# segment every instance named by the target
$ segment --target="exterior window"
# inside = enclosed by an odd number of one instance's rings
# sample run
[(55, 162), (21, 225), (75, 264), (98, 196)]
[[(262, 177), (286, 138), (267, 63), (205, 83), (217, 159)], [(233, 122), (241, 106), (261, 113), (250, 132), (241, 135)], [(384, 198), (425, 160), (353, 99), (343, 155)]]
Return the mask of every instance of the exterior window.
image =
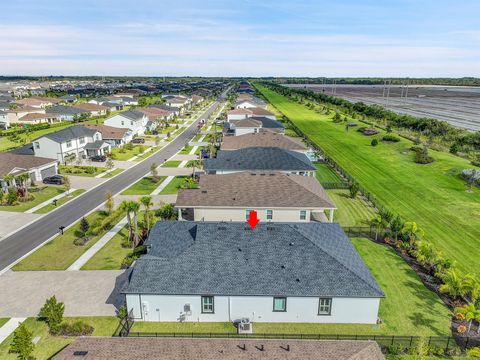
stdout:
[(286, 297), (274, 297), (273, 300), (273, 311), (276, 312), (286, 312)]
[(100, 134), (98, 132), (96, 135), (96, 140), (101, 140)]
[(300, 220), (306, 220), (306, 210), (301, 210), (300, 213)]
[(246, 210), (246, 220), (248, 220), (250, 215), (250, 212), (254, 211), (252, 210)]
[(34, 142), (34, 148), (36, 149), (40, 149), (40, 146), (39, 142)]
[(133, 127), (133, 123), (134, 124), (132, 120), (130, 123)]
[(201, 299), (202, 313), (214, 313), (214, 297), (212, 296), (202, 296)]
[(332, 299), (330, 298), (320, 298), (319, 301), (318, 315), (331, 315), (331, 311)]
[(79, 141), (80, 144), (84, 144), (85, 142), (85, 138), (80, 138)]
[(68, 148), (72, 147), (72, 143), (71, 140), (68, 140), (66, 143), (66, 147)]
[(122, 119), (121, 123), (122, 127), (124, 125), (124, 121)]
[(268, 220), (272, 220), (273, 218), (273, 210), (266, 210), (266, 219)]

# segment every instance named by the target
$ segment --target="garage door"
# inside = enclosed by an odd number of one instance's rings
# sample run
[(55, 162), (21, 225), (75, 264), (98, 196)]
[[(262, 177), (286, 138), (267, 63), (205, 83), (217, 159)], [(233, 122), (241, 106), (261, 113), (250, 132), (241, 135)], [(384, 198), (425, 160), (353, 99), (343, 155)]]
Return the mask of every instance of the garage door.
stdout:
[(52, 166), (41, 170), (41, 175), (42, 179), (43, 179), (50, 176), (56, 175), (55, 166)]

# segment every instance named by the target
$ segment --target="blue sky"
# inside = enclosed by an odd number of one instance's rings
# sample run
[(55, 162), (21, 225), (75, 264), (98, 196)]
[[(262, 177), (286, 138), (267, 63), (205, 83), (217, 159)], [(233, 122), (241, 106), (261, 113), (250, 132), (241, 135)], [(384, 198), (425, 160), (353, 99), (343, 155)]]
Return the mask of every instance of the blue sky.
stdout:
[(248, 0), (222, 1), (84, 0), (80, 1), (58, 0), (2, 0), (0, 6), (2, 17), (0, 24), (0, 75), (119, 75), (177, 76), (188, 75), (217, 76), (372, 76), (398, 77), (480, 76), (480, 0), (449, 1), (413, 0), (274, 1)]

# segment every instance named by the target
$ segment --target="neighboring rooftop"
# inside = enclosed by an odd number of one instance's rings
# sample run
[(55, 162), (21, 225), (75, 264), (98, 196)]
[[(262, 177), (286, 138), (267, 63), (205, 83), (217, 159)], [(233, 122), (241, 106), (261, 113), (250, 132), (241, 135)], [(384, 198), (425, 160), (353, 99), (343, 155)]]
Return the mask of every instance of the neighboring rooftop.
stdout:
[(80, 125), (75, 125), (77, 126), (72, 126), (58, 131), (46, 134), (42, 136), (48, 138), (57, 142), (65, 142), (65, 141), (79, 138), (87, 136), (93, 136), (97, 130), (89, 129), (84, 126)]
[(154, 359), (171, 360), (252, 360), (256, 359), (273, 360), (381, 360), (385, 358), (376, 342), (368, 341), (347, 341), (285, 340), (219, 339), (153, 338), (111, 337), (77, 337), (74, 342), (69, 345), (52, 358), (55, 360), (103, 360), (107, 359), (126, 360)]
[(285, 149), (273, 147), (252, 147), (236, 150), (226, 151), (222, 150), (218, 151), (216, 159), (208, 159), (204, 160), (204, 169), (207, 171), (217, 170), (234, 171), (252, 171), (256, 170), (271, 171), (315, 171), (316, 169), (306, 155), (301, 153)]
[(224, 206), (250, 208), (262, 207), (315, 208), (334, 209), (335, 205), (317, 180), (313, 177), (276, 172), (272, 173), (259, 173), (242, 172), (223, 175), (200, 175), (200, 189), (180, 189), (176, 201), (176, 206), (192, 208), (197, 207), (220, 207)]
[(19, 169), (15, 173), (17, 174), (29, 169), (35, 168), (51, 163), (56, 163), (56, 160), (40, 157), (25, 155), (21, 155), (10, 153), (4, 153), (0, 152), (0, 177), (6, 176), (14, 171), (12, 170)]
[(47, 113), (50, 113), (62, 115), (79, 115), (85, 113), (89, 113), (86, 111), (75, 107), (62, 105), (57, 105), (46, 109)]
[(383, 292), (340, 226), (334, 223), (260, 223), (253, 231), (247, 223), (235, 222), (207, 222), (168, 221), (155, 223), (145, 244), (149, 247), (149, 253), (138, 259), (122, 292), (130, 294), (191, 295), (256, 296), (269, 296), (281, 294), (285, 296), (368, 297), (373, 298), (384, 297)]
[(236, 136), (224, 136), (221, 148), (223, 150), (236, 150), (251, 147), (275, 147), (298, 151), (306, 151), (308, 148), (299, 141), (284, 135), (274, 133), (267, 131), (261, 131), (258, 133), (253, 133)]
[(253, 116), (255, 117), (250, 117), (246, 119), (240, 120), (231, 120), (230, 123), (234, 125), (236, 127), (254, 127), (253, 124), (257, 124), (263, 128), (278, 129), (284, 129), (284, 125), (279, 121), (264, 117), (259, 117)]
[(49, 119), (56, 119), (57, 117), (57, 115), (56, 114), (48, 113), (45, 114), (41, 113), (28, 113), (20, 118), (19, 121), (20, 122), (29, 122), (38, 120)]
[(92, 129), (100, 132), (102, 135), (103, 140), (112, 139), (123, 139), (126, 133), (130, 131), (129, 129), (112, 127), (107, 125), (97, 124), (99, 125), (93, 124), (86, 124), (82, 126), (84, 126), (89, 129)]
[(132, 120), (140, 120), (144, 118), (144, 116), (146, 115), (139, 111), (134, 109), (135, 110), (127, 110), (120, 113), (117, 115), (120, 115)]
[(79, 109), (83, 111), (97, 111), (95, 112), (102, 111), (107, 111), (109, 108), (105, 106), (92, 103), (81, 103), (73, 105), (73, 107)]

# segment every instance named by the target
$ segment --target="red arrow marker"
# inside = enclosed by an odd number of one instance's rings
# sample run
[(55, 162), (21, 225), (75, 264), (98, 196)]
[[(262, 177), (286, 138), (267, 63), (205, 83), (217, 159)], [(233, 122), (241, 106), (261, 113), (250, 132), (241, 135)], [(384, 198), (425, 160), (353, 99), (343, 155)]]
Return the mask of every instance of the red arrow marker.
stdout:
[(257, 212), (253, 210), (249, 213), (249, 217), (247, 221), (253, 230), (255, 228), (259, 222), (260, 221), (257, 217)]

